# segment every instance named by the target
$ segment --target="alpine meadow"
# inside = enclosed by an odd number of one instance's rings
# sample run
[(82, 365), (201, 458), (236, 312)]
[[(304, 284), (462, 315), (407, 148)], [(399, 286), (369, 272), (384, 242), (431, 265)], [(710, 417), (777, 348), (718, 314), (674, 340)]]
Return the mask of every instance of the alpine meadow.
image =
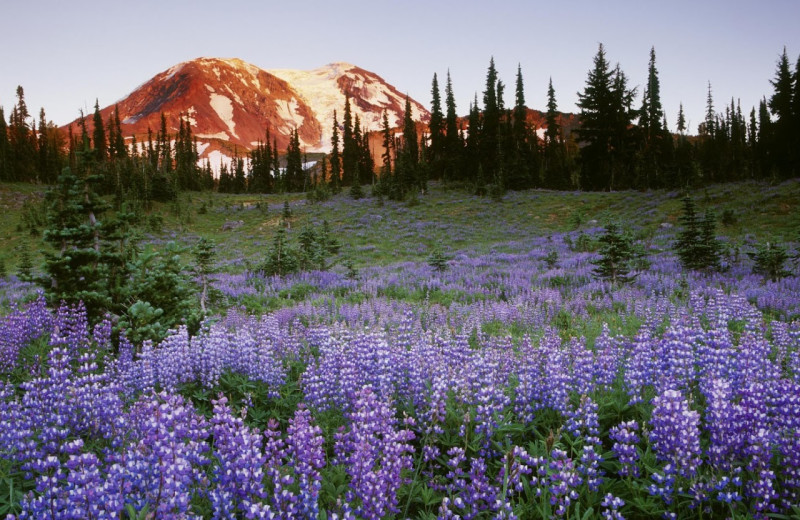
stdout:
[(547, 95), (544, 111), (528, 107), (521, 65), (507, 87), (492, 59), (469, 107), (457, 107), (452, 74), (433, 74), (425, 106), (371, 71), (341, 61), (312, 70), (264, 69), (237, 59), (200, 58), (174, 65), (111, 106), (100, 105), (63, 127), (30, 113), (22, 85), (10, 110), (0, 109), (0, 368), (0, 514), (10, 519), (443, 519), (800, 519), (800, 60), (777, 48), (774, 74), (758, 107), (742, 107), (738, 100), (717, 100), (708, 83), (705, 118), (693, 133), (683, 111), (665, 113), (656, 47), (650, 48), (645, 83), (637, 88), (599, 43), (573, 113), (561, 112), (553, 80), (537, 88)]

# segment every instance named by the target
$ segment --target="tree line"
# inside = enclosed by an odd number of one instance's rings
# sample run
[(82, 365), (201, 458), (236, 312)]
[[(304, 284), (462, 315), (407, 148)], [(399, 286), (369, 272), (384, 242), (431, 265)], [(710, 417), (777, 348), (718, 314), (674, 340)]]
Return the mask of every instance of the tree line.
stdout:
[(28, 111), (22, 87), (17, 88), (17, 100), (7, 121), (0, 106), (0, 181), (54, 184), (65, 165), (77, 171), (77, 153), (91, 153), (91, 160), (84, 159), (80, 164), (103, 176), (99, 191), (147, 206), (150, 202), (172, 200), (181, 190), (213, 190), (236, 193), (311, 192), (320, 196), (349, 187), (355, 197), (364, 196), (360, 186), (373, 183), (373, 193), (399, 199), (424, 189), (429, 179), (460, 185), (478, 194), (500, 195), (505, 191), (533, 188), (599, 190), (672, 188), (748, 179), (782, 179), (797, 176), (800, 168), (800, 57), (793, 69), (785, 49), (778, 60), (771, 93), (745, 115), (739, 102), (733, 99), (718, 109), (709, 83), (706, 115), (696, 135), (689, 135), (681, 104), (673, 133), (661, 102), (655, 48), (650, 51), (647, 80), (637, 104), (638, 88), (633, 88), (619, 64), (612, 66), (601, 43), (582, 92), (578, 92), (578, 126), (574, 129), (562, 127), (553, 83), (549, 81), (543, 129), (532, 125), (525, 99), (522, 72), (518, 66), (512, 104), (506, 102), (506, 88), (491, 59), (480, 103), (477, 93), (465, 117), (458, 117), (449, 71), (442, 96), (437, 75), (432, 76), (430, 124), (416, 124), (407, 98), (402, 127), (392, 129), (384, 112), (379, 160), (376, 165), (367, 130), (351, 110), (351, 99), (347, 96), (341, 122), (334, 112), (330, 153), (312, 166), (304, 159), (296, 129), (286, 150), (281, 150), (267, 128), (264, 141), (241, 157), (235, 150), (230, 166), (221, 164), (216, 178), (208, 161), (199, 162), (197, 143), (188, 120), (180, 116), (178, 135), (169, 133), (163, 113), (160, 128), (138, 144), (135, 136), (125, 141), (116, 107), (105, 122), (96, 103), (90, 133), (83, 113), (74, 132), (71, 126), (66, 136), (40, 111), (38, 124)]

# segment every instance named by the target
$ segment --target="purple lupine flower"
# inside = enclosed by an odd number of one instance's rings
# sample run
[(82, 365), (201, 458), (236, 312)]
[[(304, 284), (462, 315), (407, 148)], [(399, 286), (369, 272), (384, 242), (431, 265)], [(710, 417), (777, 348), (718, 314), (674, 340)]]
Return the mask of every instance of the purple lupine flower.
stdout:
[(311, 520), (319, 516), (318, 498), (322, 484), (322, 477), (320, 471), (325, 465), (324, 439), (320, 427), (312, 424), (311, 413), (302, 403), (289, 422), (287, 444), (287, 457), (296, 474), (300, 489), (299, 496), (299, 516)]
[(605, 495), (605, 496), (601, 504), (604, 509), (602, 515), (605, 520), (624, 520), (624, 516), (617, 510), (625, 505), (625, 501), (623, 499), (616, 497), (610, 493)]
[(347, 414), (349, 429), (337, 434), (335, 447), (336, 463), (344, 465), (351, 480), (346, 496), (347, 502), (360, 504), (353, 510), (358, 516), (373, 520), (379, 519), (388, 513), (398, 513), (396, 492), (403, 483), (401, 471), (411, 468), (413, 447), (408, 442), (414, 439), (412, 431), (395, 429), (396, 421), (393, 416), (393, 410), (383, 401), (378, 399), (370, 386), (366, 386), (357, 392), (353, 410)]
[(261, 446), (261, 434), (244, 425), (242, 419), (233, 415), (225, 397), (221, 395), (217, 400), (212, 401), (214, 414), (211, 421), (214, 444), (211, 456), (217, 459), (212, 471), (214, 485), (210, 490), (209, 495), (214, 511), (214, 518), (226, 518), (248, 512), (250, 504), (263, 500), (266, 496), (262, 481), (266, 459)]
[(651, 430), (649, 440), (658, 460), (666, 462), (668, 466), (664, 469), (669, 473), (674, 473), (690, 478), (694, 475), (700, 462), (700, 445), (699, 416), (698, 412), (690, 410), (689, 405), (680, 392), (676, 390), (667, 390), (653, 400), (654, 406), (651, 419)]
[(639, 477), (639, 472), (637, 446), (640, 439), (637, 433), (639, 430), (639, 426), (635, 419), (627, 422), (623, 422), (611, 428), (609, 432), (609, 438), (614, 441), (612, 450), (622, 466), (618, 472), (622, 476)]
[(567, 452), (558, 448), (554, 448), (551, 453), (548, 469), (549, 478), (548, 489), (550, 497), (550, 504), (555, 507), (554, 515), (558, 517), (566, 516), (569, 508), (573, 501), (577, 500), (579, 496), (576, 488), (583, 482), (575, 467), (573, 460), (567, 456)]
[(200, 469), (209, 462), (206, 456), (208, 447), (205, 441), (208, 434), (205, 421), (182, 397), (163, 392), (157, 395), (145, 396), (136, 403), (128, 417), (135, 429), (133, 441), (123, 453), (119, 470), (125, 483), (125, 501), (139, 511), (146, 507), (156, 516), (166, 518), (177, 518), (188, 514), (193, 491), (202, 477)]

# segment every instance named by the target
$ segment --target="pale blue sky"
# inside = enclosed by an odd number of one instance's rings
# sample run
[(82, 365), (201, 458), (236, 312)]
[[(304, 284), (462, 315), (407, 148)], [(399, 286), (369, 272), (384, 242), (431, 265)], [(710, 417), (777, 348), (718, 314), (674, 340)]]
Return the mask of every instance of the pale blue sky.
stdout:
[(705, 111), (707, 85), (710, 80), (718, 112), (735, 96), (747, 114), (763, 95), (769, 96), (777, 58), (786, 46), (793, 67), (800, 53), (800, 1), (682, 0), (655, 2), (641, 0), (501, 1), (442, 0), (236, 1), (141, 0), (132, 2), (73, 0), (9, 0), (0, 7), (0, 104), (9, 114), (15, 102), (16, 85), (23, 85), (29, 109), (35, 115), (43, 105), (50, 120), (62, 125), (77, 117), (81, 108), (91, 110), (97, 97), (101, 106), (112, 104), (158, 73), (179, 62), (199, 57), (237, 57), (263, 68), (312, 69), (334, 61), (347, 61), (374, 72), (429, 107), (432, 75), (437, 72), (443, 88), (446, 69), (450, 68), (459, 114), (465, 115), (476, 91), (480, 100), (490, 57), (494, 57), (501, 79), (508, 85), (506, 102), (511, 104), (517, 64), (522, 66), (527, 106), (544, 109), (548, 77), (552, 77), (560, 110), (576, 111), (577, 92), (582, 90), (599, 42), (604, 43), (609, 61), (619, 62), (633, 86), (645, 83), (650, 47), (655, 47), (665, 109), (673, 131), (681, 100), (693, 134)]

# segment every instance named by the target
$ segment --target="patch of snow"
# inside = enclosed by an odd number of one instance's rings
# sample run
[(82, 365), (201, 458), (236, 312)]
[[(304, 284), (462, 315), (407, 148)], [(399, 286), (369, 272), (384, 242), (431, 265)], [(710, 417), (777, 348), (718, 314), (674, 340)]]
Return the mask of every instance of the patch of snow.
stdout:
[(215, 150), (208, 153), (207, 159), (211, 168), (214, 177), (218, 179), (222, 164), (230, 171), (231, 164), (232, 162), (232, 158), (224, 154), (220, 150)]
[(205, 85), (207, 89), (210, 93), (215, 93), (215, 89), (211, 86), (207, 84)]
[(184, 62), (170, 68), (167, 72), (167, 76), (163, 79), (168, 80), (169, 80), (184, 67), (185, 63), (186, 62)]
[(297, 114), (297, 110), (299, 107), (299, 103), (297, 99), (293, 97), (291, 100), (280, 100), (275, 103), (278, 111), (278, 115), (284, 122), (284, 128), (289, 129), (299, 128), (304, 123), (304, 117)]
[(228, 91), (233, 97), (237, 103), (237, 104), (241, 106), (243, 104), (241, 98), (229, 87), (231, 86), (227, 86), (227, 89)]
[[(353, 73), (354, 65), (344, 62), (335, 62), (314, 70), (304, 71), (289, 69), (273, 69), (265, 71), (287, 82), (291, 87), (310, 108), (322, 126), (322, 134), (319, 143), (308, 143), (310, 151), (330, 152), (333, 114), (336, 109), (338, 121), (342, 123), (345, 97), (336, 80), (345, 75), (349, 75), (358, 86), (367, 92), (367, 103), (379, 109), (372, 112), (363, 110), (351, 102), (351, 109), (354, 119), (357, 114), (363, 126), (368, 131), (379, 131), (382, 126), (382, 109), (395, 105), (400, 107), (404, 106), (405, 98), (392, 91), (377, 80), (359, 73)], [(389, 113), (389, 122), (395, 126), (402, 125), (402, 114)], [(412, 102), (415, 119), (418, 119), (425, 107)]]
[(230, 139), (230, 135), (226, 132), (219, 132), (215, 134), (196, 134), (196, 136), (200, 138), (213, 139), (219, 139), (228, 140)]
[(198, 156), (202, 155), (205, 150), (210, 146), (210, 143), (202, 143), (198, 142), (196, 148), (196, 152)]
[(134, 124), (143, 116), (140, 114), (135, 115), (137, 116), (132, 116), (125, 119), (121, 121), (121, 124), (132, 125), (130, 124)]
[(196, 114), (196, 110), (194, 106), (190, 106), (187, 110), (186, 117), (187, 120), (191, 126), (197, 126), (197, 122), (194, 116)]
[(227, 126), (233, 136), (238, 137), (235, 130), (235, 122), (233, 119), (233, 106), (231, 100), (227, 96), (216, 94), (210, 94), (210, 104), (211, 106), (220, 118)]

